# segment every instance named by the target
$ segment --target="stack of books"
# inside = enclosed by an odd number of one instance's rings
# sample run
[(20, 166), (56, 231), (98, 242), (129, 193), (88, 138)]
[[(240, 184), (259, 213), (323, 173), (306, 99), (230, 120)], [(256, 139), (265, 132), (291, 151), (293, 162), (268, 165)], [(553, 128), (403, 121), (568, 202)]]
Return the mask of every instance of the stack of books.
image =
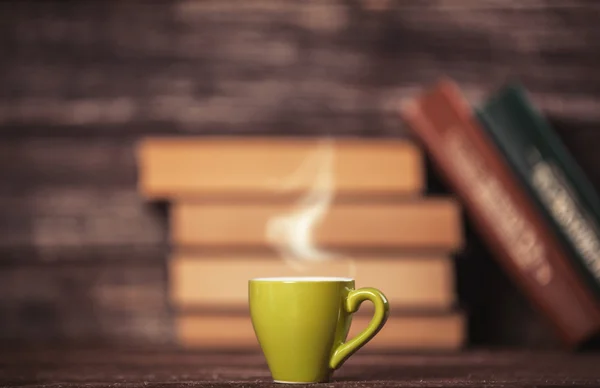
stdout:
[[(258, 349), (248, 310), (248, 280), (254, 277), (283, 276), (319, 276), (354, 277), (357, 287), (378, 287), (389, 299), (391, 314), (387, 324), (364, 349), (459, 349), (466, 341), (466, 313), (459, 307), (455, 288), (454, 255), (463, 245), (462, 208), (454, 197), (434, 197), (425, 195), (426, 171), (422, 149), (407, 139), (349, 139), (237, 137), (195, 137), (163, 138), (146, 138), (138, 145), (139, 192), (150, 201), (168, 201), (171, 256), (168, 261), (170, 298), (175, 314), (175, 325), (178, 342), (184, 347)], [(354, 336), (366, 327), (371, 318), (372, 306), (365, 302), (354, 318), (349, 336)]]
[(435, 166), (464, 206), (467, 215), (478, 228), (481, 237), (489, 246), (495, 257), (537, 309), (556, 330), (556, 334), (568, 348), (580, 348), (595, 343), (600, 334), (600, 197), (542, 112), (535, 105), (523, 86), (515, 82), (506, 85), (481, 103), (479, 107), (472, 107), (463, 96), (457, 83), (450, 79), (443, 79), (417, 97), (402, 102), (400, 114), (430, 155)]

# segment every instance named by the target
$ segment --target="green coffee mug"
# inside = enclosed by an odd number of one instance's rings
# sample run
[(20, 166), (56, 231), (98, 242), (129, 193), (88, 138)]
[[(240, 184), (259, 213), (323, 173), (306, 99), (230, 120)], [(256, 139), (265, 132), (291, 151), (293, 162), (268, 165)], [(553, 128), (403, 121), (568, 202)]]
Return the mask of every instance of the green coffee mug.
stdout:
[[(313, 383), (329, 381), (334, 371), (340, 367), (347, 359), (376, 335), (384, 325), (389, 315), (389, 304), (383, 293), (374, 288), (361, 288), (356, 290), (354, 280), (350, 278), (304, 277), (288, 278), (257, 278), (249, 280), (249, 302), (252, 325), (274, 381), (280, 383)], [(361, 303), (368, 300), (374, 304), (374, 315), (367, 327), (355, 337), (346, 341), (353, 313), (357, 311)]]

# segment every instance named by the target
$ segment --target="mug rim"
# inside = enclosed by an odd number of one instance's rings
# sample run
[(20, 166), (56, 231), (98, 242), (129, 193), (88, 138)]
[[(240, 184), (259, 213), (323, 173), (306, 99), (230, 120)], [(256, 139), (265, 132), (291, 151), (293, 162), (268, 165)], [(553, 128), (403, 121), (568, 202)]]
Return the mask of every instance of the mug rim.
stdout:
[(283, 282), (285, 283), (302, 282), (348, 282), (356, 280), (350, 277), (344, 277), (322, 276), (283, 276), (281, 277), (259, 277), (253, 278), (248, 281), (253, 282)]

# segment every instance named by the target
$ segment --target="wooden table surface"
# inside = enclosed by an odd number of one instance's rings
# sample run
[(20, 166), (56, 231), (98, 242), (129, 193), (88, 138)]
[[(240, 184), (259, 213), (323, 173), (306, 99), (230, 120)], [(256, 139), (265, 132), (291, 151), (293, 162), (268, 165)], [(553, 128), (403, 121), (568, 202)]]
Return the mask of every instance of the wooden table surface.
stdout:
[[(235, 353), (187, 351), (172, 349), (150, 350), (78, 349), (23, 349), (4, 347), (0, 352), (0, 386), (53, 387), (192, 387), (255, 387), (282, 386), (271, 382), (269, 372), (260, 353)], [(577, 386), (600, 387), (600, 353), (571, 354), (567, 353), (503, 352), (478, 350), (446, 354), (379, 354), (359, 352), (337, 372), (332, 382), (320, 386), (353, 387), (554, 387)]]

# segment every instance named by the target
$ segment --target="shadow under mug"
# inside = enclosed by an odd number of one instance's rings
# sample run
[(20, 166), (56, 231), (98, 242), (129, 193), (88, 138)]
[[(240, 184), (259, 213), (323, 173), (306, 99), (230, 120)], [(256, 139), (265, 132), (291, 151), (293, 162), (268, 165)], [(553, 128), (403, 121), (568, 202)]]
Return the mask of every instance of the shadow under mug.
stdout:
[[(384, 325), (389, 315), (389, 304), (382, 291), (369, 287), (355, 289), (355, 281), (351, 278), (323, 277), (279, 277), (275, 278), (257, 278), (249, 280), (249, 303), (252, 325), (274, 381), (280, 383), (312, 383), (329, 381), (334, 371), (340, 367), (347, 359), (376, 335)], [(368, 300), (374, 304), (374, 314), (368, 326), (353, 338), (347, 340), (353, 314), (357, 311), (361, 303)]]

